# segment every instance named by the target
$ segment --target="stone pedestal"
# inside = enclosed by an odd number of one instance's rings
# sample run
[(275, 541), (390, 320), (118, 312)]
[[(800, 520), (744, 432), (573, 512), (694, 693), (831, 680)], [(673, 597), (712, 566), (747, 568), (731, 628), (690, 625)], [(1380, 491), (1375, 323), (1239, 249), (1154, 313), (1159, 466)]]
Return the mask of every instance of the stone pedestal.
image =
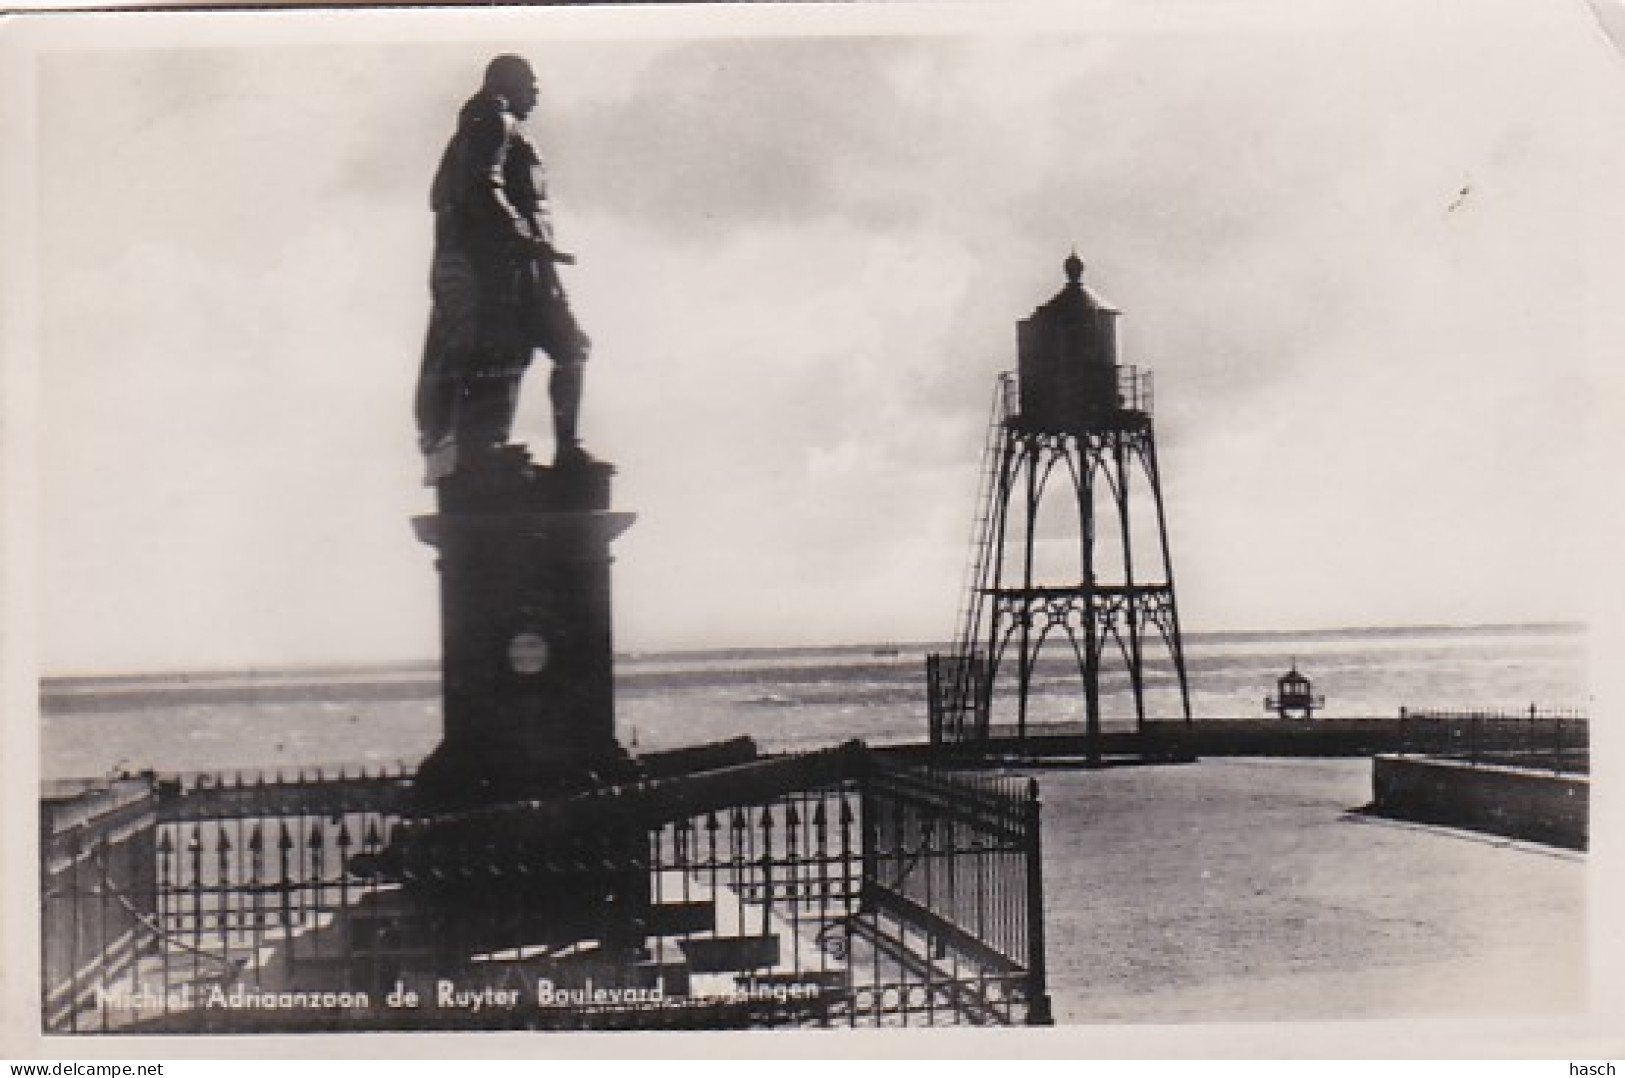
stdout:
[(611, 466), (596, 462), (553, 469), (532, 464), (522, 447), (508, 447), (467, 463), (437, 485), (439, 513), (414, 520), (419, 537), (437, 549), (441, 596), (444, 740), (421, 766), (416, 788), (419, 811), (437, 813), (565, 794), (630, 777), (631, 763), (615, 739), (610, 544), (633, 522), (633, 514), (609, 511)]

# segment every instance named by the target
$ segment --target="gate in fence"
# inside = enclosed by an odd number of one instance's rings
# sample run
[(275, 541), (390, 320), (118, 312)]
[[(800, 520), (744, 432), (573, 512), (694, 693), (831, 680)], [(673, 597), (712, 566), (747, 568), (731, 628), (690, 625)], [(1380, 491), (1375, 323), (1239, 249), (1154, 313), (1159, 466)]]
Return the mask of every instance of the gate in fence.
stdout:
[(45, 1026), (50, 1032), (219, 1032), (363, 1029), (646, 1029), (1047, 1023), (1037, 787), (1031, 780), (895, 767), (856, 745), (552, 802), (516, 805), (427, 822), (406, 813), (410, 776), (207, 778), (125, 785), (122, 802), (63, 799), (43, 815)]

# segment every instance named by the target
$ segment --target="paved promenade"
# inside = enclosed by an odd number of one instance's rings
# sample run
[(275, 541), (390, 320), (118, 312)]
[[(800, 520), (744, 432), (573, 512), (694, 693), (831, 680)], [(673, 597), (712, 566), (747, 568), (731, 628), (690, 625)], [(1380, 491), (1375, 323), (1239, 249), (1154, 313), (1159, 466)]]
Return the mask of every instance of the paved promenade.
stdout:
[(1051, 982), (1058, 1023), (1225, 1022), (1562, 1014), (1581, 1009), (1585, 1001), (1585, 860), (1582, 855), (1461, 832), (1428, 828), (1350, 814), (1371, 800), (1370, 760), (1230, 758), (1177, 766), (1043, 772), (1045, 877)]

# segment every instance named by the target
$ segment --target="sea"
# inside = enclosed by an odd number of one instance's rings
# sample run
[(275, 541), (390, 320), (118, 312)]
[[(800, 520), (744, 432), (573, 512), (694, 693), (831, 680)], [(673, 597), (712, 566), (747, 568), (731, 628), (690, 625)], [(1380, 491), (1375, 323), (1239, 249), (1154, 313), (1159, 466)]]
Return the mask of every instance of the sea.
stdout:
[[(409, 767), (437, 745), (442, 730), (438, 667), (432, 663), (400, 663), (361, 667), (312, 667), (43, 678), (41, 685), (41, 777), (48, 780), (93, 778), (127, 772), (276, 774)], [(1321, 717), (1397, 717), (1402, 708), (1517, 711), (1535, 708), (1589, 712), (1585, 628), (1571, 624), (1191, 632), (1183, 642), (1191, 710), (1198, 719), (1257, 719), (1280, 676), (1295, 666), (1326, 697)], [(943, 645), (881, 642), (859, 645), (624, 654), (616, 660), (617, 735), (633, 751), (651, 751), (750, 735), (765, 753), (808, 750), (859, 738), (876, 746), (925, 740), (927, 728), (926, 656)], [(1029, 722), (1073, 723), (1083, 719), (1081, 680), (1071, 653), (1050, 647), (1033, 675)], [(1145, 653), (1147, 711), (1152, 718), (1176, 717), (1182, 708), (1169, 655), (1157, 647)], [(1108, 727), (1132, 722), (1132, 698), (1121, 662), (1103, 669), (1102, 692)], [(1014, 699), (1009, 684), (1000, 685), (995, 700)]]

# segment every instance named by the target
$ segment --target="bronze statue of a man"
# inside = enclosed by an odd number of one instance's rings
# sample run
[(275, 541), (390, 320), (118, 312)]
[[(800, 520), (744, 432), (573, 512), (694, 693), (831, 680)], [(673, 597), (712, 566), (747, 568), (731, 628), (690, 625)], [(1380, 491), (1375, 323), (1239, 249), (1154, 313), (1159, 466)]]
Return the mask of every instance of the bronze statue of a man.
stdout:
[(435, 225), (431, 286), (433, 305), (416, 398), (420, 444), (429, 461), (430, 482), (451, 474), (462, 464), (507, 443), (516, 410), (520, 381), (537, 347), (546, 351), (554, 365), (549, 383), (558, 467), (589, 462), (576, 433), (588, 342), (571, 311), (555, 265), (574, 261), (554, 248), (540, 156), (519, 125), (538, 103), (537, 83), (529, 63), (515, 55), (501, 55), (488, 63), (482, 88), (461, 107), (456, 130), (441, 159), (430, 193)]

